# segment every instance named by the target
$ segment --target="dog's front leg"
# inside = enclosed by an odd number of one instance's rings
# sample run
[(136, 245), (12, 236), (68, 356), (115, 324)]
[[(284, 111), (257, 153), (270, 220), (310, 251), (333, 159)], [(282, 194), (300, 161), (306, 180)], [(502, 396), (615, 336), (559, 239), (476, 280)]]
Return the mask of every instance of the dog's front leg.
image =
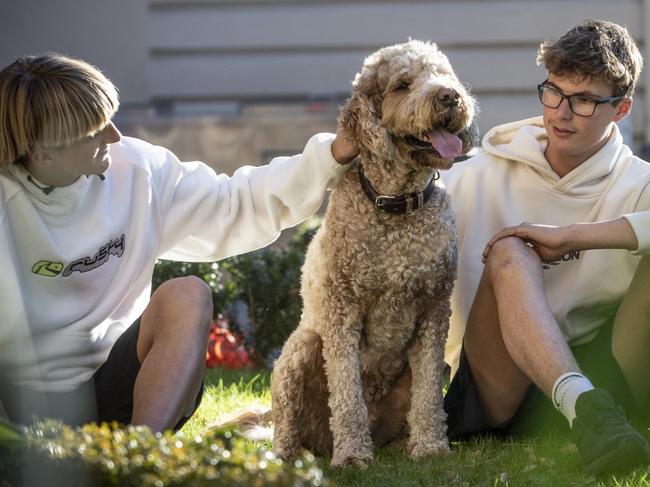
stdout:
[(332, 317), (327, 333), (323, 338), (323, 352), (329, 392), (329, 405), (332, 413), (330, 424), (333, 435), (333, 454), (331, 462), (332, 467), (354, 466), (366, 468), (373, 458), (371, 437), (369, 431), (367, 410), (363, 397), (361, 377), (360, 348), (360, 321), (348, 315)]
[(411, 407), (407, 417), (410, 428), (410, 436), (408, 445), (409, 453), (414, 459), (431, 454), (437, 454), (449, 452), (446, 422), (446, 414), (443, 409), (442, 388), (442, 379), (444, 368), (444, 346), (447, 336), (449, 312), (449, 304), (438, 302), (429, 306), (421, 325), (420, 330), (409, 351), (409, 361), (412, 372), (411, 401)]
[(280, 458), (287, 460), (295, 458), (302, 447), (300, 430), (303, 419), (300, 414), (303, 402), (304, 384), (306, 371), (309, 367), (309, 361), (313, 359), (313, 353), (319, 353), (317, 343), (319, 337), (299, 326), (290, 336), (283, 348), (281, 355), (274, 365), (274, 370), (271, 382), (272, 412), (274, 424), (273, 449)]

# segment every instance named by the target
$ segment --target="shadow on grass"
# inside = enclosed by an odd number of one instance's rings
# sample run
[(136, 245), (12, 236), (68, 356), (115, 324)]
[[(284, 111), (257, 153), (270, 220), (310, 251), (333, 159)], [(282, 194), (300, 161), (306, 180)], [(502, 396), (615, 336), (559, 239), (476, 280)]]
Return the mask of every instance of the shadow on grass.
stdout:
[(378, 485), (383, 487), (400, 486), (490, 486), (494, 487), (507, 486), (545, 487), (550, 486), (583, 486), (650, 487), (650, 467), (642, 467), (625, 475), (598, 479), (584, 473), (578, 453), (572, 443), (560, 436), (548, 436), (541, 438), (520, 441), (486, 437), (452, 445), (452, 451), (449, 455), (412, 460), (401, 450), (394, 448), (376, 449), (374, 462), (365, 471), (354, 469), (332, 469), (328, 467), (328, 459), (319, 459), (319, 464), (329, 478), (341, 486), (352, 487), (368, 487)]
[[(582, 469), (578, 452), (568, 438), (559, 434), (543, 434), (533, 439), (529, 438), (520, 440), (486, 437), (464, 442), (452, 442), (452, 452), (448, 455), (413, 461), (402, 450), (395, 448), (383, 448), (375, 450), (375, 459), (366, 471), (350, 468), (342, 469), (329, 469), (329, 458), (319, 458), (318, 464), (329, 478), (342, 487), (409, 486), (509, 486), (583, 486), (650, 487), (650, 466), (640, 468), (626, 475), (599, 480), (585, 474)], [(257, 396), (268, 394), (271, 372), (266, 370), (244, 371), (234, 371), (223, 369), (213, 369), (208, 372), (205, 384), (222, 390), (232, 388), (237, 400), (242, 401), (252, 395)]]

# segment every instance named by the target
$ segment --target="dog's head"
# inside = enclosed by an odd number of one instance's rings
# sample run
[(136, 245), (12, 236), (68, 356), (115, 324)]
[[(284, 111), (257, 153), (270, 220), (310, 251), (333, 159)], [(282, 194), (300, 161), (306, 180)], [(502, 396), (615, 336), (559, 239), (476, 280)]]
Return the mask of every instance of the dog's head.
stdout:
[(478, 131), (473, 123), (476, 107), (474, 100), (457, 78), (446, 56), (432, 43), (413, 40), (405, 43), (383, 48), (368, 57), (353, 83), (353, 91), (342, 112), (340, 123), (345, 135), (356, 141), (360, 148), (363, 159), (364, 152), (372, 161), (388, 160), (416, 168), (425, 166), (441, 169), (449, 168), (457, 156), (468, 151), (477, 141)]

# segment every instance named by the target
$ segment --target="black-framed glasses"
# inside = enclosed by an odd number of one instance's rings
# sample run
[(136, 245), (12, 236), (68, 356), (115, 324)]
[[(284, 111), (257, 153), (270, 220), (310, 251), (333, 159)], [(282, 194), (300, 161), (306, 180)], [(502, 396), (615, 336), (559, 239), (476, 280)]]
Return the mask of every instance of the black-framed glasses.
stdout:
[(625, 97), (623, 96), (614, 96), (600, 99), (580, 94), (566, 95), (557, 89), (547, 84), (548, 79), (537, 86), (539, 99), (542, 104), (548, 108), (557, 109), (565, 98), (567, 98), (571, 112), (578, 116), (585, 117), (592, 117), (597, 106), (601, 104), (615, 102)]

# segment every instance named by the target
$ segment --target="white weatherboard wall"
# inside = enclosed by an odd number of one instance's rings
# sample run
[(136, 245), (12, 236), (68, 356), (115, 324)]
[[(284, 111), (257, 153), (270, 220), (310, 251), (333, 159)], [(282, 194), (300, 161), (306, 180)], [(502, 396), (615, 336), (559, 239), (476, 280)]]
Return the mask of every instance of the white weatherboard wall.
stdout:
[[(543, 38), (555, 38), (587, 17), (612, 20), (628, 27), (643, 49), (650, 30), (649, 0), (459, 0), (453, 1), (217, 0), (0, 0), (0, 64), (5, 65), (20, 54), (56, 50), (85, 58), (99, 65), (120, 88), (124, 107), (120, 120), (128, 131), (169, 146), (185, 158), (202, 158), (224, 169), (286, 151), (298, 150), (313, 131), (335, 129), (336, 108), (350, 92), (350, 83), (366, 56), (379, 47), (413, 38), (435, 41), (447, 53), (459, 77), (471, 88), (481, 107), (479, 126), (482, 132), (497, 124), (541, 113), (534, 86), (545, 78), (545, 72), (534, 63), (537, 47)], [(634, 134), (639, 147), (650, 143), (649, 101), (646, 95), (650, 69), (644, 73), (635, 98), (634, 117), (625, 130)]]

